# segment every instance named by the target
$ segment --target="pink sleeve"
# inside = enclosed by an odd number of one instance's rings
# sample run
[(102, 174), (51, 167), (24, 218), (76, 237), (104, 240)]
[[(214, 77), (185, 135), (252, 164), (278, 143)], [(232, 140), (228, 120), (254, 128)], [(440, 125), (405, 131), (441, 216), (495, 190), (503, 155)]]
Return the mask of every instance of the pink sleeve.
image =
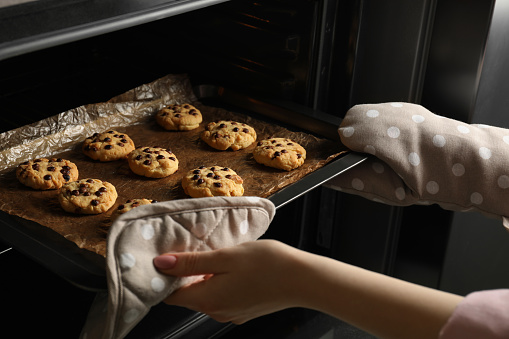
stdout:
[(475, 292), (468, 295), (460, 303), (440, 332), (439, 339), (476, 339), (480, 338), (487, 339), (496, 339), (509, 338), (509, 289), (494, 290)]

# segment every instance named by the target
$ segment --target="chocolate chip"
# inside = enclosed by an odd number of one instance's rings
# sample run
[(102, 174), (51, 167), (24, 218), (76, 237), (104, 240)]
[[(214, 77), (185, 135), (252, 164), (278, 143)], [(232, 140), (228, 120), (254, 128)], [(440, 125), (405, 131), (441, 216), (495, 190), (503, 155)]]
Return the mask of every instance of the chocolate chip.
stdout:
[(199, 179), (199, 175), (197, 174), (196, 174), (191, 178), (194, 180), (195, 180)]
[(117, 209), (120, 210), (124, 209), (125, 206), (123, 205), (119, 205)]
[[(165, 159), (165, 156), (163, 155), (159, 155), (155, 158), (160, 159)], [(170, 158), (171, 160), (171, 157)]]
[(95, 182), (94, 181), (93, 179), (87, 179), (86, 182), (91, 183)]
[(143, 163), (143, 164), (149, 166), (147, 165), (151, 165), (152, 161), (151, 163), (151, 160), (145, 160)]
[(109, 134), (114, 134), (114, 131), (108, 131)]
[(80, 192), (78, 190), (74, 190), (70, 193), (75, 196), (79, 196)]
[(219, 125), (219, 128), (225, 128), (226, 126), (226, 124), (222, 123)]
[(92, 206), (98, 206), (100, 202), (97, 200), (92, 200), (91, 203)]
[(219, 175), (215, 175), (214, 178), (215, 180), (219, 180), (221, 177)]
[(217, 182), (213, 184), (215, 185), (213, 186), (218, 187), (222, 187), (222, 184)]
[(248, 128), (244, 128), (243, 131), (245, 133), (249, 133), (249, 129)]
[(64, 160), (62, 158), (58, 158), (57, 157), (56, 162), (61, 162)]
[(32, 169), (37, 170), (39, 170), (39, 164), (33, 164), (32, 167)]
[(138, 155), (134, 158), (137, 160), (141, 160), (142, 158), (142, 156), (140, 155)]
[(209, 177), (213, 177), (215, 175), (213, 173), (209, 173), (205, 176)]
[(124, 144), (122, 143), (118, 143), (116, 144), (120, 147), (124, 147)]
[(262, 144), (261, 140), (260, 142), (258, 142), (257, 146), (261, 146)]
[(85, 186), (83, 186), (79, 188), (79, 192), (82, 193), (84, 193), (88, 191), (88, 188)]
[(66, 171), (71, 170), (71, 167), (69, 166), (63, 166), (62, 169), (64, 170), (68, 170)]
[(204, 179), (200, 179), (196, 182), (199, 184), (200, 184), (204, 183)]
[(44, 178), (44, 180), (51, 180), (52, 176), (51, 178), (51, 175), (46, 175), (42, 178)]
[(176, 158), (174, 157), (169, 157), (170, 160), (175, 161), (176, 161)]
[(97, 191), (96, 190), (95, 195), (99, 197), (103, 195), (103, 192), (99, 191)]
[(106, 145), (104, 148), (107, 150), (109, 150), (113, 148), (113, 146), (111, 145)]
[(33, 161), (35, 162), (38, 163), (36, 162), (40, 162), (43, 160), (39, 159), (37, 159)]
[(145, 148), (143, 151), (143, 152), (148, 153), (150, 152), (150, 148)]
[(174, 116), (174, 117), (179, 118), (181, 117), (181, 114), (180, 113), (176, 113)]
[(229, 168), (226, 168), (226, 167), (221, 170), (225, 171), (229, 171)]
[[(197, 169), (198, 170), (194, 170), (193, 173), (196, 174), (200, 174), (201, 172), (201, 171)], [(204, 168), (202, 167), (201, 167), (199, 168)]]
[(303, 156), (301, 154), (297, 154), (297, 158), (301, 159), (300, 158)]
[(106, 192), (107, 190), (107, 188), (105, 187), (101, 187), (101, 189), (100, 187), (98, 191), (102, 192)]
[(281, 155), (282, 154), (278, 151), (277, 150), (274, 154), (274, 157), (277, 157)]
[(229, 174), (225, 176), (225, 178), (230, 179), (231, 179), (232, 176)]
[(91, 194), (91, 193), (87, 191), (88, 192), (84, 192), (83, 195), (86, 196), (90, 196)]
[(238, 132), (239, 130), (240, 129), (236, 127), (234, 128), (233, 129), (234, 132)]
[(287, 153), (287, 150), (283, 149), (282, 151), (281, 149), (281, 153)]
[(55, 167), (51, 166), (47, 168), (48, 171), (53, 172), (55, 171)]
[(69, 181), (70, 180), (70, 176), (68, 174), (64, 174), (63, 177), (65, 180), (65, 181)]
[(103, 142), (110, 142), (111, 140), (112, 139), (108, 137), (104, 139)]

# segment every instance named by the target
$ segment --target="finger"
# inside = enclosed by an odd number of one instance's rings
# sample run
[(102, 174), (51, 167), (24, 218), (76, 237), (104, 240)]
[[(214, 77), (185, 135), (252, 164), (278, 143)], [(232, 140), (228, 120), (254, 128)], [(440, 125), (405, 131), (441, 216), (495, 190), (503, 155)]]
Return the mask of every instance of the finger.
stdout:
[(207, 280), (201, 280), (186, 286), (184, 286), (173, 292), (163, 300), (166, 304), (184, 307), (199, 312), (205, 313), (209, 311), (206, 305), (210, 298), (210, 292), (209, 284)]
[(158, 256), (153, 261), (154, 265), (161, 273), (176, 276), (187, 276), (222, 273), (224, 270), (224, 266), (225, 262), (219, 259), (219, 255), (217, 251), (205, 251), (203, 252), (193, 252), (173, 253), (169, 253)]

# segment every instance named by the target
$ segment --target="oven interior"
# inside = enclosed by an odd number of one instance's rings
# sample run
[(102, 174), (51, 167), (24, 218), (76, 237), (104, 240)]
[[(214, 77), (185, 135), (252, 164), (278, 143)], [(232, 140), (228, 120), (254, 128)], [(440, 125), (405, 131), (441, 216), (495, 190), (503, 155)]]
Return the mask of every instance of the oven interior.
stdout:
[[(288, 128), (300, 128), (288, 123), (299, 119), (290, 112), (301, 111), (315, 121), (320, 120), (337, 125), (348, 106), (348, 91), (352, 69), (347, 65), (352, 51), (350, 31), (356, 6), (355, 2), (317, 1), (241, 1), (231, 1), (75, 41), (40, 49), (5, 59), (0, 61), (0, 132), (11, 130), (82, 105), (106, 101), (114, 96), (168, 74), (188, 74), (201, 102), (236, 108), (235, 101), (228, 103), (216, 96), (217, 88), (233, 90), (242, 98), (251, 98), (285, 107), (286, 121), (274, 120)], [(60, 333), (78, 333), (94, 296), (94, 292), (76, 288), (56, 275), (15, 250), (11, 250), (1, 257), (10, 263), (9, 270), (20, 278), (3, 280), (4, 290), (31, 290), (16, 301), (14, 295), (8, 304), (13, 304), (12, 328), (19, 328), (19, 315), (26, 311), (31, 298), (39, 300), (31, 313), (37, 313), (37, 324), (54, 324), (56, 315)], [(325, 254), (331, 253), (327, 245), (330, 229), (309, 227), (329, 203), (330, 193), (319, 188), (278, 209), (274, 225), (264, 237), (279, 239), (292, 245)], [(170, 310), (162, 305), (132, 332), (131, 337), (207, 337), (206, 332), (227, 332), (223, 326), (184, 310)], [(184, 323), (162, 328), (156, 324), (170, 315), (175, 311)], [(58, 304), (61, 311), (56, 314), (44, 312), (44, 305)], [(30, 287), (33, 274), (44, 275), (36, 289)], [(302, 321), (302, 311), (288, 315), (292, 324)], [(69, 293), (73, 297), (56, 300), (51, 294)], [(34, 269), (29, 273), (18, 273), (17, 264)], [(265, 112), (265, 119), (274, 119), (275, 113)], [(73, 315), (68, 314), (67, 309), (73, 309)], [(21, 332), (32, 333), (26, 328)]]

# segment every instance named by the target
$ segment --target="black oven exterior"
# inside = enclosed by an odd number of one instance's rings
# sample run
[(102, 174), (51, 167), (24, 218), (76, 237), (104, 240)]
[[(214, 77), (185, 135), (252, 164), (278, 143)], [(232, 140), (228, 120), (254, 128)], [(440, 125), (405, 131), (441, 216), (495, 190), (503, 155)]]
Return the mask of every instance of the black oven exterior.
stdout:
[[(495, 7), (494, 1), (468, 1), (475, 9), (455, 0), (383, 1), (353, 0), (251, 1), (243, 0), (221, 1), (105, 1), (101, 4), (86, 0), (45, 0), (0, 8), (0, 112), (1, 131), (6, 131), (84, 104), (104, 101), (117, 94), (170, 73), (188, 73), (199, 91), (206, 91), (208, 85), (232, 88), (246, 96), (281, 107), (283, 123), (299, 125), (299, 119), (284, 112), (298, 111), (316, 121), (316, 131), (322, 131), (320, 123), (339, 124), (347, 109), (354, 104), (370, 102), (403, 101), (418, 103), (464, 121), (469, 121), (478, 89), (484, 53)], [(455, 214), (433, 207), (395, 208), (351, 196), (319, 186), (278, 209), (273, 225), (265, 237), (275, 238), (303, 249), (349, 262), (373, 270), (437, 288), (455, 289), (454, 281), (444, 269), (455, 254), (450, 251), (459, 245), (449, 235), (459, 217)], [(2, 277), (2, 297), (12, 310), (7, 326), (25, 334), (48, 333), (65, 338), (78, 333), (95, 292), (74, 286), (6, 244), (0, 258), (8, 273)], [(330, 317), (305, 310), (288, 310), (239, 326), (218, 323), (205, 316), (187, 310), (159, 305), (127, 337), (133, 338), (258, 338), (262, 336), (284, 338), (372, 338), (367, 334)], [(452, 57), (443, 57), (444, 44), (452, 44), (461, 52)], [(445, 80), (457, 81), (456, 93), (444, 91), (440, 83)], [(27, 316), (38, 320), (33, 328), (23, 327)], [(59, 310), (49, 312), (48, 304), (58, 305)], [(445, 72), (455, 66), (460, 68), (456, 74)], [(469, 40), (459, 39), (467, 29)], [(466, 82), (457, 73), (471, 75)]]

